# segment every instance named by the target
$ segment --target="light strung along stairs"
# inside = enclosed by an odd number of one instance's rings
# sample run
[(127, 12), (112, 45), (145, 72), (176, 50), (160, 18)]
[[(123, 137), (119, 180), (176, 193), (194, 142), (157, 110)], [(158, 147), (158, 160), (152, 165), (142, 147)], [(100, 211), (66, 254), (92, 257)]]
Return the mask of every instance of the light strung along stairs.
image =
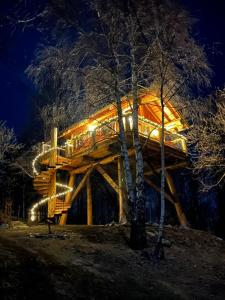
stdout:
[(55, 171), (52, 169), (47, 170), (49, 171), (41, 171), (41, 173), (36, 176), (33, 181), (33, 186), (37, 193), (44, 197), (48, 196), (48, 194), (50, 186), (52, 176)]
[[(54, 217), (54, 215), (62, 214), (67, 211), (71, 207), (70, 203), (64, 201), (60, 198), (71, 192), (74, 189), (65, 184), (60, 183), (56, 181), (56, 175), (57, 169), (62, 168), (63, 165), (69, 164), (65, 159), (61, 159), (59, 164), (57, 156), (55, 154), (58, 149), (62, 150), (62, 148), (57, 147), (57, 134), (54, 134), (54, 144), (52, 141), (52, 147), (45, 151), (40, 152), (33, 160), (32, 164), (34, 177), (33, 182), (34, 189), (43, 197), (33, 205), (30, 210), (30, 218), (33, 223), (37, 218), (37, 212), (40, 206), (48, 203), (48, 217)], [(48, 154), (49, 160), (48, 169), (44, 171), (39, 172), (36, 166), (39, 162), (42, 157), (46, 156)], [(50, 161), (53, 157), (53, 163)], [(55, 132), (57, 131), (56, 128), (54, 128)]]
[[(51, 208), (49, 211), (48, 216), (50, 217), (54, 217), (54, 215), (59, 215), (66, 212), (71, 206), (71, 204), (59, 198), (65, 195), (69, 192), (71, 192), (72, 188), (71, 188), (66, 185), (56, 182), (56, 188), (62, 189), (65, 191), (60, 192), (60, 191), (53, 195), (49, 196), (49, 192), (51, 188), (52, 177), (53, 177), (55, 173), (58, 166), (56, 164), (56, 168), (50, 168), (46, 171), (42, 171), (34, 177), (33, 182), (33, 186), (35, 190), (38, 194), (42, 196), (42, 198), (39, 202), (35, 203), (31, 209), (31, 215), (35, 216), (36, 215), (35, 211), (36, 211), (38, 207), (48, 202), (50, 203)], [(36, 218), (37, 217), (33, 217), (33, 222)]]

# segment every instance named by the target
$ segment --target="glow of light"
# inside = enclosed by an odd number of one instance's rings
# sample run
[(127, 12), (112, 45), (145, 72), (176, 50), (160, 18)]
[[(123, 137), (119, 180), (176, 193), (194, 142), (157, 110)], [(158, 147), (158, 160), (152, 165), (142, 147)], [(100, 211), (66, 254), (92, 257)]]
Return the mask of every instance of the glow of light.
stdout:
[[(61, 197), (67, 194), (68, 193), (72, 192), (73, 188), (72, 188), (67, 185), (56, 182), (56, 186), (65, 189), (65, 191), (54, 194), (54, 195), (43, 198), (37, 202), (31, 207), (30, 212), (30, 219), (33, 223), (36, 220), (37, 216), (37, 209), (42, 205), (46, 203), (50, 200), (56, 198)], [(33, 172), (34, 176), (40, 175), (39, 174), (36, 168), (36, 164), (39, 158), (43, 156), (53, 150), (62, 149), (58, 147), (53, 147), (46, 151), (43, 151), (40, 153), (33, 159), (32, 164)]]
[(169, 108), (165, 106), (164, 109), (165, 114), (166, 113), (169, 118), (171, 118), (172, 115), (173, 117), (173, 115)]
[(125, 129), (126, 127), (126, 118), (125, 117), (121, 118), (123, 119), (123, 123)]
[(159, 137), (159, 130), (158, 129), (154, 129), (151, 133), (151, 136), (156, 138)]
[(65, 142), (65, 146), (72, 147), (73, 147), (73, 141), (72, 140), (68, 140)]
[(170, 130), (174, 127), (176, 126), (174, 124), (170, 124), (165, 126), (166, 130)]
[(93, 131), (94, 133), (94, 129), (95, 130), (97, 126), (93, 124), (89, 124), (91, 125), (88, 125), (88, 131), (92, 133)]
[(130, 129), (132, 130), (133, 128), (133, 120), (132, 116), (129, 116), (128, 120), (129, 120)]

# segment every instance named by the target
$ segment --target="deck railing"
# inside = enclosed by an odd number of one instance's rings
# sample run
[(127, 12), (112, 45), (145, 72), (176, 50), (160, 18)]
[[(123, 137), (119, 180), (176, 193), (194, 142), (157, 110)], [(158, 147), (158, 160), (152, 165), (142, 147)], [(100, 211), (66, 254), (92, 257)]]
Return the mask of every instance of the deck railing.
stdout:
[[(66, 149), (65, 153), (66, 157), (70, 157), (80, 151), (87, 150), (91, 150), (97, 147), (97, 145), (103, 142), (118, 136), (119, 130), (118, 120), (115, 118), (110, 121), (100, 124), (94, 128), (88, 129), (87, 127), (87, 131), (79, 135), (74, 137), (66, 142)], [(142, 117), (139, 117), (139, 134), (147, 139), (155, 141), (160, 143), (161, 131), (161, 126), (157, 124)], [(186, 153), (187, 151), (186, 145), (186, 141), (185, 137), (180, 134), (165, 130), (165, 145), (172, 147)], [(133, 126), (132, 119), (131, 115), (126, 115), (123, 119), (125, 129), (127, 133), (132, 131)]]
[[(59, 147), (57, 150), (57, 157), (61, 156), (69, 158), (84, 151), (91, 151), (97, 148), (98, 145), (113, 138), (117, 139), (119, 132), (119, 126), (117, 117), (107, 121), (96, 126), (91, 126), (85, 131), (81, 134), (77, 136), (72, 136), (72, 138), (66, 141), (64, 149)], [(140, 136), (145, 138), (146, 140), (153, 141), (160, 143), (161, 135), (161, 127), (160, 125), (142, 117), (139, 117), (139, 132)], [(178, 133), (170, 131), (166, 129), (164, 133), (165, 140), (164, 138), (165, 145), (179, 150), (185, 153), (187, 153), (186, 141), (185, 137)], [(125, 130), (127, 134), (132, 134), (133, 124), (131, 114), (127, 114), (123, 119)], [(49, 143), (43, 143), (40, 145), (41, 151), (48, 151), (51, 147)], [(49, 157), (49, 152), (41, 158), (44, 159)]]

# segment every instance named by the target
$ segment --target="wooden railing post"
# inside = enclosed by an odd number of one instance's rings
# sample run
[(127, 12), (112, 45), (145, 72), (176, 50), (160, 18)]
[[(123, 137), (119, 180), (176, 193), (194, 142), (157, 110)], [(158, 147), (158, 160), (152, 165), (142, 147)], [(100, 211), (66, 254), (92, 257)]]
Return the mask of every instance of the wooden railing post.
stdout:
[(53, 129), (52, 127), (51, 134), (51, 148), (56, 148), (50, 152), (49, 161), (49, 166), (51, 167), (55, 167), (57, 158), (57, 140), (58, 130), (55, 126)]

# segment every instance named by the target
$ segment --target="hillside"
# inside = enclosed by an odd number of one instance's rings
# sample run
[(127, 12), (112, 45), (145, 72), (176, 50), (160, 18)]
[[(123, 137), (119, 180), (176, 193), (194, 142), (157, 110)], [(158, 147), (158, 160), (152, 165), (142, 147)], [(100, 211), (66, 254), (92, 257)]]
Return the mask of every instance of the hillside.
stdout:
[(0, 274), (1, 299), (41, 299), (45, 298), (54, 299), (147, 299), (225, 299), (225, 241), (205, 232), (168, 227), (166, 229), (167, 246), (165, 249), (166, 259), (158, 264), (153, 262), (150, 257), (156, 227), (152, 226), (147, 227), (149, 248), (143, 251), (132, 251), (127, 244), (127, 240), (129, 228), (124, 226), (79, 226), (53, 227), (54, 234), (48, 236), (47, 227), (43, 226), (0, 229)]

